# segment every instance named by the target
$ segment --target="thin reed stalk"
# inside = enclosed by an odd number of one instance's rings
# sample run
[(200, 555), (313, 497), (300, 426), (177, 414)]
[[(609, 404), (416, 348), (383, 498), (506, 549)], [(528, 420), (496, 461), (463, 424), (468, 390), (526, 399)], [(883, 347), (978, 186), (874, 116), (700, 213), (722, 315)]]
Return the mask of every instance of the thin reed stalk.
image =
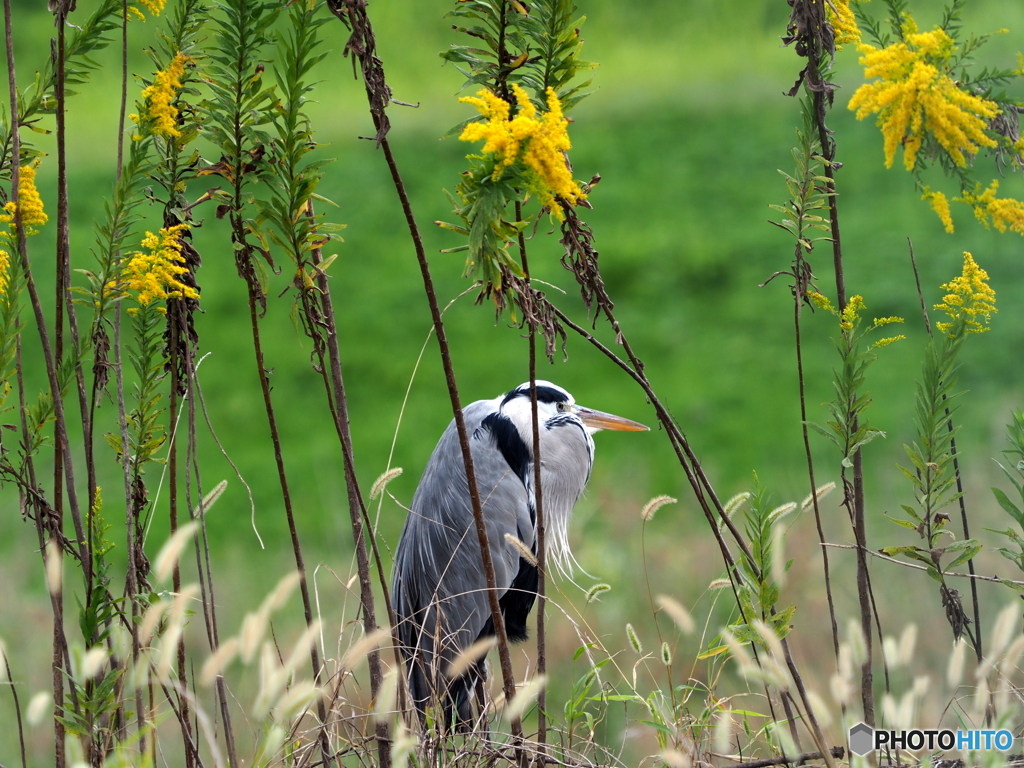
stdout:
[[(413, 244), (431, 314), (432, 323), (437, 339), (471, 499), (475, 527), (480, 550), (492, 621), (495, 632), (506, 701), (511, 702), (515, 695), (515, 683), (504, 620), (500, 607), (494, 567), (469, 440), (446, 333), (420, 231), (399, 169), (387, 137), (389, 123), (385, 110), (390, 100), (390, 93), (384, 77), (383, 67), (376, 55), (372, 26), (366, 12), (366, 0), (329, 0), (328, 6), (353, 32), (345, 51), (351, 51), (360, 61), (363, 80), (376, 133), (375, 139), (384, 156)], [(513, 741), (516, 746), (517, 762), (525, 768), (526, 754), (521, 748), (523, 737), (521, 721), (517, 716), (511, 723)]]

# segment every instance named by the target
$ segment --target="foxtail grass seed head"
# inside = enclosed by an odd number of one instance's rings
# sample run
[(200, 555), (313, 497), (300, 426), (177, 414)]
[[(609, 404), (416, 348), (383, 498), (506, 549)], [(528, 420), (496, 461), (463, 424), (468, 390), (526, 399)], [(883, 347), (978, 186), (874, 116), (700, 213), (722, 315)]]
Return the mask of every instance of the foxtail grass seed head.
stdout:
[(94, 646), (83, 654), (79, 663), (79, 668), (78, 681), (83, 684), (88, 680), (94, 678), (100, 673), (108, 658), (108, 654), (106, 648), (102, 646)]
[(3, 640), (0, 638), (0, 683), (7, 682), (7, 655), (5, 646)]
[(259, 743), (258, 754), (270, 756), (279, 754), (284, 746), (288, 733), (284, 726), (279, 723), (274, 723), (267, 729), (265, 734)]
[(164, 599), (160, 599), (149, 606), (144, 615), (138, 631), (139, 641), (143, 646), (147, 645), (156, 633), (159, 627), (160, 623), (170, 606), (170, 602)]
[(990, 702), (990, 689), (987, 677), (983, 677), (978, 681), (974, 692), (972, 712), (972, 716), (975, 722), (983, 722), (986, 713)]
[(264, 600), (260, 608), (268, 614), (273, 612), (283, 607), (287, 602), (290, 596), (299, 585), (301, 581), (301, 574), (297, 571), (292, 571), (280, 579), (273, 589)]
[(178, 562), (183, 549), (187, 546), (198, 527), (198, 523), (194, 521), (180, 527), (166, 542), (158, 554), (154, 564), (154, 573), (158, 581), (167, 581)]
[(45, 566), (47, 587), (50, 595), (56, 595), (62, 593), (62, 554), (59, 545), (55, 539), (50, 539), (46, 546)]
[(667, 768), (693, 768), (693, 761), (688, 755), (678, 750), (672, 749), (663, 751), (660, 755), (661, 759), (665, 762)]
[(376, 722), (390, 722), (396, 712), (396, 706), (398, 683), (398, 670), (393, 669), (385, 674), (373, 707), (373, 717)]
[(665, 595), (657, 595), (656, 602), (659, 608), (669, 615), (683, 633), (690, 636), (695, 630), (695, 625), (691, 615), (687, 609), (679, 602), (673, 598)]
[(834, 701), (839, 705), (844, 706), (848, 704), (850, 700), (852, 691), (852, 687), (847, 679), (842, 675), (837, 673), (832, 676), (830, 680), (830, 692)]
[(228, 481), (225, 479), (221, 481), (203, 497), (201, 507), (197, 506), (193, 513), (197, 517), (201, 517), (208, 513), (210, 509), (220, 498), (228, 487)]
[(648, 501), (644, 506), (641, 512), (641, 517), (644, 522), (649, 522), (660, 508), (667, 505), (677, 503), (677, 499), (671, 497), (667, 495), (659, 495)]
[(730, 709), (721, 709), (716, 715), (715, 720), (713, 741), (714, 751), (717, 755), (725, 755), (729, 754), (733, 728), (732, 715)]
[(773, 509), (768, 516), (768, 522), (772, 523), (783, 517), (785, 517), (797, 508), (796, 502), (789, 502)]
[(825, 699), (813, 690), (807, 690), (807, 699), (814, 714), (819, 723), (823, 727), (827, 727), (831, 724), (833, 719), (831, 709)]
[(453, 661), (447, 670), (448, 677), (453, 679), (459, 677), (481, 658), (485, 656), (493, 648), (497, 645), (497, 638), (492, 636), (478, 640), (460, 653)]
[(269, 613), (262, 607), (261, 609), (247, 614), (244, 618), (238, 638), (239, 642), (238, 649), (243, 663), (249, 663), (253, 660), (261, 642), (269, 619)]
[(732, 583), (729, 578), (719, 578), (721, 579), (716, 579), (709, 583), (708, 590), (717, 590), (726, 589), (730, 587)]
[(533, 552), (517, 537), (510, 533), (505, 533), (504, 536), (506, 542), (515, 549), (517, 550), (521, 558), (531, 565), (537, 567), (538, 563), (537, 559)]
[(38, 691), (31, 699), (28, 704), (26, 714), (26, 719), (29, 725), (33, 727), (39, 725), (47, 718), (52, 707), (53, 698), (51, 693), (47, 691)]
[(1020, 609), (1018, 605), (1012, 603), (1004, 608), (997, 617), (992, 630), (988, 656), (993, 660), (998, 659), (1009, 643), (1011, 638), (1016, 633)]
[(1008, 680), (1012, 674), (1017, 670), (1017, 665), (1024, 651), (1024, 636), (1018, 635), (1011, 643), (1004, 654), (1000, 662), (1000, 672), (1002, 677)]
[(726, 517), (730, 517), (753, 495), (749, 492), (742, 492), (735, 495), (728, 500), (723, 507), (724, 513)]
[(626, 634), (630, 644), (634, 651), (638, 654), (643, 654), (643, 648), (638, 635), (631, 623), (627, 623), (625, 627)]
[(512, 701), (508, 703), (504, 711), (504, 718), (511, 722), (521, 718), (524, 713), (536, 700), (547, 684), (548, 679), (546, 675), (537, 675), (518, 689)]
[(847, 630), (848, 646), (850, 650), (851, 661), (856, 666), (862, 666), (867, 657), (866, 642), (859, 621), (851, 618), (847, 624)]
[(315, 617), (303, 631), (297, 640), (285, 664), (285, 669), (291, 672), (295, 672), (299, 667), (309, 656), (310, 649), (315, 642), (321, 628), (321, 620)]
[(753, 657), (747, 649), (745, 644), (741, 643), (730, 630), (724, 627), (721, 631), (722, 640), (728, 645), (732, 656), (740, 666), (742, 673), (746, 674), (747, 670), (754, 667)]
[[(785, 555), (785, 529), (781, 526), (772, 527), (771, 536), (772, 547), (771, 554), (771, 579), (780, 587), (784, 586), (786, 580), (787, 568), (787, 561)], [(794, 509), (796, 504), (792, 504)]]
[[(310, 681), (304, 680), (293, 684), (278, 699), (274, 704), (273, 708), (278, 719), (284, 722), (290, 722), (304, 713), (323, 695), (323, 690)], [(387, 685), (387, 677), (383, 682)]]
[(898, 649), (898, 656), (900, 664), (905, 666), (910, 664), (914, 657), (914, 653), (918, 632), (916, 624), (911, 623), (906, 625), (900, 637)]
[(887, 635), (883, 640), (883, 655), (888, 666), (894, 669), (902, 665), (899, 650), (899, 644), (896, 638)]
[(392, 754), (392, 764), (393, 768), (406, 768), (408, 764), (410, 755), (413, 754), (419, 743), (419, 739), (407, 729), (401, 717), (398, 721), (394, 737), (394, 746)]
[(912, 692), (915, 697), (920, 700), (924, 700), (931, 686), (931, 678), (926, 675), (923, 675), (915, 677)]
[(380, 475), (371, 487), (370, 497), (371, 501), (381, 494), (389, 483), (403, 473), (403, 469), (399, 467), (391, 469)]
[(961, 682), (963, 674), (966, 650), (967, 645), (964, 637), (955, 641), (949, 659), (947, 670), (947, 684), (952, 691), (958, 688)]
[(661, 647), (661, 660), (664, 666), (671, 667), (672, 663), (672, 652), (668, 643), (663, 641)]
[(341, 666), (344, 670), (351, 670), (363, 658), (383, 642), (390, 637), (390, 629), (385, 627), (379, 628), (365, 636), (351, 646), (342, 659)]
[(232, 637), (221, 643), (217, 650), (208, 657), (201, 668), (200, 683), (205, 687), (211, 687), (222, 673), (226, 666), (238, 655), (239, 647), (238, 637)]
[(601, 595), (611, 590), (612, 588), (608, 583), (598, 583), (588, 589), (585, 595), (585, 601), (588, 605), (598, 599)]

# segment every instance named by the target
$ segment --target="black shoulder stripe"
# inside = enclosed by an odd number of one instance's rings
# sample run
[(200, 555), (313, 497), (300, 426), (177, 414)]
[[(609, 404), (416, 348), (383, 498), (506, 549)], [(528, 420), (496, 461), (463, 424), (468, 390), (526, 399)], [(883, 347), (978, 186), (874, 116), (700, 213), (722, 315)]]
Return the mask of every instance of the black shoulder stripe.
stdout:
[(487, 428), (493, 436), (496, 444), (508, 464), (517, 477), (526, 485), (530, 456), (527, 446), (519, 434), (518, 430), (510, 419), (499, 412), (495, 412), (488, 415), (481, 423), (481, 428)]

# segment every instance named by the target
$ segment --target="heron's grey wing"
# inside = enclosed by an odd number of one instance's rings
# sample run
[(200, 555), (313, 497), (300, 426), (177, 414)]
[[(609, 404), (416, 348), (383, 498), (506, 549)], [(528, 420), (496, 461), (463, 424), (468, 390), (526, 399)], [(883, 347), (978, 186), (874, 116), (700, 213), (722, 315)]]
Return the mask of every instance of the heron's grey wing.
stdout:
[[(396, 553), (393, 591), (396, 613), (402, 620), (399, 630), (402, 644), (423, 654), (426, 663), (433, 664), (434, 649), (447, 664), (478, 637), (491, 615), (462, 455), (454, 422), (445, 431), (427, 465), (415, 495)], [(499, 446), (494, 432), (482, 423), (499, 408), (500, 400), (474, 402), (464, 410), (494, 567), (499, 596), (509, 588), (519, 568), (519, 553), (505, 541), (505, 533), (516, 536), (532, 549), (535, 535), (531, 517), (531, 503), (521, 477), (513, 470)]]

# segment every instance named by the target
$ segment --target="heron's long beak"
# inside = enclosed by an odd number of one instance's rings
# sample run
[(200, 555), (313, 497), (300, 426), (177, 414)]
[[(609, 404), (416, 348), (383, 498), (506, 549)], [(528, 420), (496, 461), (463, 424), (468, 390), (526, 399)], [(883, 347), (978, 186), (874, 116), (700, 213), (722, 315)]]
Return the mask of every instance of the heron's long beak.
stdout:
[(634, 421), (618, 416), (576, 405), (576, 413), (588, 428), (621, 431), (649, 431), (649, 427)]

